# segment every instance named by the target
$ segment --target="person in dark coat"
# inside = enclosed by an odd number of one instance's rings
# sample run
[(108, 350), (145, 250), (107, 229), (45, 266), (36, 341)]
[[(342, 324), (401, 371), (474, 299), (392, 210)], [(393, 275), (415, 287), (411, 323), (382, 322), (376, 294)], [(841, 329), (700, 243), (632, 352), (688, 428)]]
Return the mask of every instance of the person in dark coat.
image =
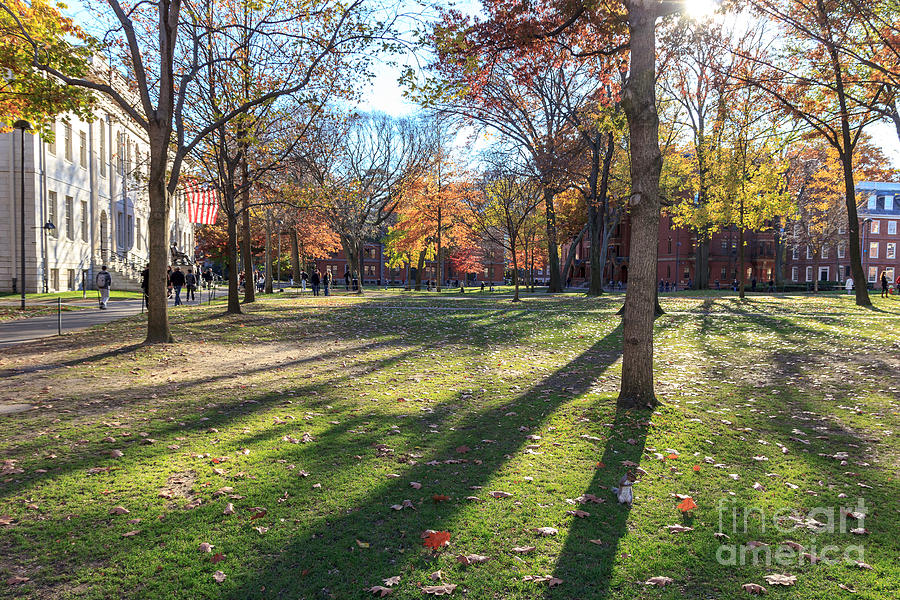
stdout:
[(314, 297), (319, 295), (320, 276), (318, 270), (313, 270), (310, 276), (310, 283)]
[(186, 297), (186, 301), (196, 301), (195, 294), (197, 284), (197, 276), (193, 273), (193, 269), (189, 267), (185, 275)]
[(174, 305), (178, 306), (182, 304), (181, 297), (181, 291), (185, 284), (185, 276), (179, 267), (176, 266), (170, 277), (171, 283), (174, 289), (175, 297)]

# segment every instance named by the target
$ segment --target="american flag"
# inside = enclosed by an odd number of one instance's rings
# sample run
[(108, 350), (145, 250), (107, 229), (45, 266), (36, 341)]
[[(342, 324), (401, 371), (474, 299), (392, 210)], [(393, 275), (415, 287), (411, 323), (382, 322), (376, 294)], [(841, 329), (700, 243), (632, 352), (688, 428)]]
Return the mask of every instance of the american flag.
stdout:
[(194, 180), (187, 180), (185, 187), (185, 192), (187, 197), (188, 213), (190, 222), (196, 224), (215, 224), (219, 207), (218, 202), (218, 196), (215, 189), (210, 186), (205, 186)]

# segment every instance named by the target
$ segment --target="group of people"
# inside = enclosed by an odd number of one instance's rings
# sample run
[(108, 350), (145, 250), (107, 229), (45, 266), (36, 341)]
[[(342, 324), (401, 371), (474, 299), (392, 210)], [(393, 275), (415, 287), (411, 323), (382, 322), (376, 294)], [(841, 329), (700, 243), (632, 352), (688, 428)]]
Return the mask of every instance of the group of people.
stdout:
[[(332, 288), (334, 279), (332, 274), (328, 269), (321, 273), (317, 270), (313, 270), (308, 274), (304, 269), (300, 274), (301, 292), (305, 292), (308, 283), (314, 296), (319, 296), (322, 289), (324, 290), (324, 295), (329, 296)], [(347, 289), (349, 289), (349, 276), (347, 279)]]
[[(211, 268), (207, 268), (204, 272), (195, 274), (192, 267), (187, 267), (186, 271), (182, 271), (180, 266), (175, 266), (174, 270), (171, 266), (167, 268), (166, 282), (167, 299), (174, 299), (174, 305), (178, 306), (183, 304), (181, 296), (182, 289), (186, 291), (186, 301), (196, 301), (196, 291), (201, 282), (210, 288), (214, 279), (214, 275)], [(149, 300), (149, 285), (150, 275), (148, 266), (141, 272), (141, 286), (145, 299)]]

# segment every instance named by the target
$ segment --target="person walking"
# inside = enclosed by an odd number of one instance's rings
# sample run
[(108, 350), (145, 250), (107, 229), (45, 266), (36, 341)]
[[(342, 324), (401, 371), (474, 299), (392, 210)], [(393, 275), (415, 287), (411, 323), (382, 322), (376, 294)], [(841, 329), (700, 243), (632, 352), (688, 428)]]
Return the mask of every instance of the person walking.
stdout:
[(173, 287), (171, 278), (172, 276), (172, 268), (168, 266), (167, 271), (166, 279), (167, 293), (167, 299), (171, 299), (173, 292)]
[(176, 266), (170, 277), (171, 284), (174, 289), (175, 300), (174, 305), (178, 306), (182, 304), (181, 297), (181, 291), (185, 284), (186, 279), (184, 274), (179, 267)]
[(314, 297), (319, 295), (320, 276), (318, 270), (313, 270), (310, 276), (310, 283)]
[(882, 289), (881, 298), (889, 298), (889, 282), (885, 271), (883, 271), (881, 275), (881, 283)]
[(847, 277), (845, 284), (845, 288), (848, 295), (851, 295), (853, 291), (854, 287), (854, 281), (851, 277)]
[(330, 293), (330, 288), (333, 282), (333, 277), (331, 271), (326, 270), (323, 279), (324, 291), (324, 295), (329, 297)]
[(350, 292), (351, 277), (349, 269), (346, 269), (345, 272), (344, 276), (345, 284), (345, 290)]
[(107, 305), (110, 296), (111, 276), (107, 270), (107, 266), (103, 265), (100, 272), (97, 275), (95, 279), (97, 288), (100, 294), (99, 303), (99, 308), (103, 310), (107, 309)]
[(186, 299), (188, 302), (196, 300), (195, 296), (195, 292), (197, 285), (197, 279), (191, 267), (189, 267), (185, 276), (186, 294)]
[(203, 280), (207, 289), (210, 289), (213, 279), (213, 273), (211, 268), (207, 267), (206, 271), (203, 274)]
[(149, 301), (149, 280), (150, 276), (149, 265), (142, 270), (141, 275), (141, 286), (144, 298), (145, 305), (148, 305)]
[(301, 293), (304, 293), (306, 291), (307, 283), (309, 277), (306, 271), (304, 270), (300, 272), (301, 286)]

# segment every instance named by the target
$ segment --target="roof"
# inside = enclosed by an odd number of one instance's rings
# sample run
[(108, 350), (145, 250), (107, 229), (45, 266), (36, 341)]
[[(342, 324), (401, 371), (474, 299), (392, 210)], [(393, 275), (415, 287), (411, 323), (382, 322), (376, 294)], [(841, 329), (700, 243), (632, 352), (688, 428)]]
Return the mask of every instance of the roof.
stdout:
[[(858, 183), (856, 187), (857, 193), (863, 196), (859, 206), (859, 217), (889, 217), (900, 218), (900, 182), (873, 182), (865, 181)], [(869, 208), (869, 200), (872, 195), (876, 195), (876, 203), (874, 209)], [(888, 211), (885, 207), (888, 196), (892, 197), (891, 207)]]

